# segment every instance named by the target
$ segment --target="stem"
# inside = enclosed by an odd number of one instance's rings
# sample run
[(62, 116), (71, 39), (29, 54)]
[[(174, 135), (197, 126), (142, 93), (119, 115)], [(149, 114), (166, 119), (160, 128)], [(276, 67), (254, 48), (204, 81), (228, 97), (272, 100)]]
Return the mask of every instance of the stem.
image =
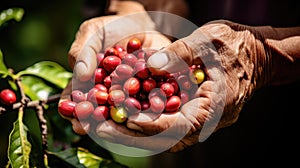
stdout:
[[(41, 103), (46, 104), (57, 102), (58, 102), (60, 98), (60, 94), (54, 94), (56, 95), (49, 96), (48, 99), (44, 100), (36, 100), (27, 102), (26, 105), (27, 108), (37, 108), (35, 107), (41, 104)], [(2, 112), (8, 111), (8, 109), (13, 110), (19, 109), (22, 105), (21, 101), (16, 103), (12, 105), (13, 106), (9, 108), (5, 107), (1, 107), (0, 105), (0, 114), (1, 116)]]

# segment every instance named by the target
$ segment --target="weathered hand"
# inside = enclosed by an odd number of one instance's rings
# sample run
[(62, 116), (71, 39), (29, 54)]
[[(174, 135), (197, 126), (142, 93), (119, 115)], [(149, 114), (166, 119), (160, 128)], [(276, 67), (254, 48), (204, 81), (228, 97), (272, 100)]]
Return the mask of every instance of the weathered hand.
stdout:
[[(105, 16), (91, 19), (82, 23), (77, 33), (76, 38), (69, 51), (69, 64), (73, 69), (74, 75), (72, 80), (62, 93), (60, 102), (69, 99), (72, 89), (91, 86), (93, 84), (90, 80), (92, 77), (97, 66), (96, 54), (99, 52), (103, 52), (106, 48), (115, 45), (119, 45), (125, 48), (128, 41), (132, 36), (137, 37), (142, 40), (143, 48), (159, 49), (170, 44), (169, 39), (156, 31), (155, 30), (155, 26), (151, 19), (145, 11), (142, 5), (136, 2), (126, 1), (120, 2), (111, 5), (112, 11), (116, 10), (118, 11), (116, 15)], [(84, 124), (80, 124), (78, 120), (64, 117), (72, 122), (74, 131), (80, 134), (84, 134), (90, 126)]]
[(109, 120), (99, 125), (97, 129), (98, 135), (113, 142), (153, 150), (168, 150), (174, 152), (182, 150), (197, 143), (206, 139), (210, 134), (219, 129), (233, 124), (237, 119), (242, 108), (245, 103), (253, 94), (255, 90), (263, 86), (269, 82), (271, 77), (271, 61), (270, 56), (263, 43), (264, 38), (257, 32), (253, 28), (227, 21), (216, 21), (204, 25), (187, 37), (177, 41), (150, 57), (147, 64), (152, 68), (153, 73), (159, 73), (179, 71), (186, 65), (200, 64), (204, 67), (207, 77), (206, 81), (202, 83), (195, 94), (195, 98), (184, 105), (179, 112), (171, 113), (162, 113), (158, 118), (152, 114), (141, 113), (128, 119), (126, 127), (115, 123)]

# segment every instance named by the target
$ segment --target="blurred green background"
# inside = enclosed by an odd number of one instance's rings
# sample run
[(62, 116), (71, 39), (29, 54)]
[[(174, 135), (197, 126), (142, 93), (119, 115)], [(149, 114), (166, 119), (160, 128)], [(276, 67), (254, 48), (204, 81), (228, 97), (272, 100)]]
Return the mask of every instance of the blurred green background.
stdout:
[[(8, 67), (13, 69), (17, 72), (26, 68), (40, 61), (53, 61), (58, 63), (69, 71), (72, 71), (69, 66), (67, 57), (68, 51), (75, 37), (77, 30), (82, 22), (92, 17), (98, 16), (103, 14), (106, 1), (102, 0), (90, 0), (86, 1), (82, 0), (64, 1), (55, 0), (53, 1), (46, 1), (28, 0), (24, 1), (18, 0), (1, 0), (0, 5), (0, 11), (16, 7), (23, 8), (25, 12), (21, 21), (17, 22), (13, 20), (8, 22), (0, 28), (0, 48), (3, 54), (5, 63)], [(62, 145), (67, 145), (66, 148), (72, 146), (83, 146), (90, 150), (94, 150), (92, 152), (104, 157), (110, 158), (114, 157), (118, 161), (130, 167), (140, 167), (146, 164), (148, 158), (132, 158), (120, 156), (113, 154), (109, 154), (103, 149), (97, 149), (88, 137), (77, 137), (72, 131), (70, 122), (64, 120), (57, 115), (56, 105), (53, 105), (52, 110), (46, 113), (53, 116), (47, 120), (49, 124), (54, 124), (48, 128), (49, 146), (49, 150), (59, 151), (63, 149)], [(0, 142), (0, 165), (6, 164), (5, 155), (8, 135), (12, 128), (12, 124), (16, 119), (16, 113), (7, 115), (1, 116), (0, 122), (2, 130), (0, 134), (1, 137)], [(32, 133), (39, 132), (38, 128), (31, 127), (36, 124), (34, 113), (28, 113), (27, 117), (31, 118), (27, 124)], [(33, 136), (39, 144), (39, 133)], [(57, 142), (62, 142), (65, 144), (57, 144)]]
[(67, 52), (74, 38), (80, 24), (86, 17), (82, 12), (82, 8), (84, 5), (84, 1), (77, 0), (71, 1), (60, 1), (56, 0), (52, 1), (43, 1), (43, 2), (34, 0), (18, 1), (5, 0), (0, 2), (0, 11), (12, 7), (19, 7), (24, 9), (25, 11), (22, 21), (18, 22), (12, 21), (1, 28), (0, 35), (0, 46), (2, 50), (6, 64), (17, 71), (27, 67), (38, 61), (47, 60), (58, 62), (66, 68), (69, 68), (67, 60)]

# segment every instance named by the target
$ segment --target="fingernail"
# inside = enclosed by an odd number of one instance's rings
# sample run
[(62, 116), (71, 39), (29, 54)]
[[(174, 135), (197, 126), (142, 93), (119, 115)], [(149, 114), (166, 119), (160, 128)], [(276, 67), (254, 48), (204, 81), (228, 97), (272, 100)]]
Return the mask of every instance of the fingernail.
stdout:
[(129, 123), (131, 122), (127, 123), (127, 127), (134, 130), (139, 130), (137, 131), (143, 132), (143, 129), (139, 126), (133, 123)]
[(157, 54), (153, 54), (148, 60), (148, 64), (150, 67), (158, 69), (163, 67), (168, 64), (169, 59), (166, 53), (155, 53)]
[(81, 81), (86, 81), (90, 79), (89, 75), (88, 77), (87, 74), (88, 69), (85, 63), (81, 61), (80, 61), (76, 63), (74, 67), (74, 71), (75, 77), (79, 79)]

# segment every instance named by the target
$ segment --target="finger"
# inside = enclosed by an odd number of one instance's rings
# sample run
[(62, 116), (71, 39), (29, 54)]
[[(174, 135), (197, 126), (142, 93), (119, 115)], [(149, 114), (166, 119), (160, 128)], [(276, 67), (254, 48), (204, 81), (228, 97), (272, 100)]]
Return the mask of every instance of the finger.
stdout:
[(214, 46), (211, 42), (209, 38), (204, 35), (199, 31), (197, 31), (187, 37), (178, 40), (174, 42), (168, 46), (164, 49), (158, 52), (150, 57), (147, 62), (150, 69), (153, 73), (160, 74), (167, 72), (178, 72), (182, 70), (187, 68), (192, 65), (201, 65), (204, 63), (208, 63), (214, 60), (216, 51)]
[(165, 151), (169, 149), (173, 146), (177, 144), (180, 140), (171, 137), (165, 136), (146, 136), (146, 135), (136, 131), (128, 129), (123, 125), (117, 124), (111, 120), (102, 123), (97, 126), (96, 131), (96, 132), (98, 136), (107, 140), (113, 143), (123, 144), (127, 146), (140, 148), (144, 149), (153, 150), (151, 151), (161, 152)]
[(192, 100), (184, 105), (179, 112), (167, 113), (162, 113), (159, 117), (155, 117), (154, 113), (141, 113), (137, 115), (129, 117), (127, 123), (127, 127), (131, 129), (139, 131), (147, 135), (154, 135), (159, 134), (163, 132), (167, 135), (171, 137), (176, 137), (181, 139), (183, 137), (190, 134), (195, 131), (201, 129), (201, 127), (205, 121), (205, 119), (208, 115), (207, 106), (209, 106), (209, 100), (205, 98), (198, 98)]
[(159, 117), (155, 117), (155, 115), (146, 113), (141, 113), (137, 115), (129, 117), (127, 123), (127, 127), (131, 129), (136, 130), (148, 135), (153, 135), (158, 134), (162, 132), (168, 136), (175, 137), (181, 139), (182, 137), (191, 135), (196, 132), (201, 130), (200, 137), (202, 139), (206, 139), (215, 129), (218, 125), (224, 109), (225, 99), (225, 95), (221, 92), (216, 92), (220, 88), (216, 89), (215, 86), (215, 82), (211, 81), (206, 81), (198, 88), (195, 98), (183, 105), (179, 112), (173, 113), (162, 113)]
[(101, 18), (96, 18), (84, 22), (80, 27), (75, 40), (72, 45), (68, 54), (69, 54), (69, 62), (74, 72), (74, 76), (80, 80), (81, 81), (86, 81), (92, 78), (93, 73), (97, 66), (96, 55), (96, 53), (101, 51), (100, 50), (102, 49), (103, 33), (103, 24), (101, 20)]
[(91, 123), (88, 121), (78, 121), (77, 119), (73, 118), (72, 120), (71, 118), (72, 128), (73, 130), (76, 134), (81, 135), (85, 135), (89, 133), (91, 129)]

